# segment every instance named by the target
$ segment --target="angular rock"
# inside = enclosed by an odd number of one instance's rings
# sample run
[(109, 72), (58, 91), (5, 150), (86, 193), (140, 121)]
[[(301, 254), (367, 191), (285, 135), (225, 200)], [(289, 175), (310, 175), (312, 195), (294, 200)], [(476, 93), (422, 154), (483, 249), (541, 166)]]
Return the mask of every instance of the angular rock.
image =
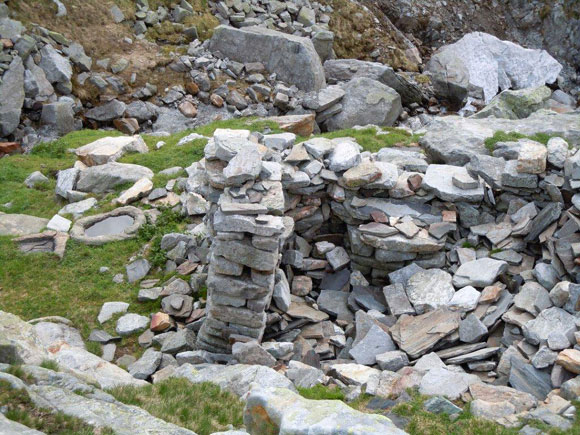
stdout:
[(218, 53), (222, 56), (242, 63), (261, 62), (268, 71), (277, 74), (278, 79), (294, 85), (307, 92), (319, 90), (325, 87), (324, 71), (317, 52), (309, 39), (286, 34), (277, 31), (255, 26), (238, 29), (227, 26), (218, 26), (214, 31), (210, 43), (210, 50), (214, 53)]
[(401, 98), (395, 90), (377, 81), (363, 77), (353, 79), (342, 86), (345, 92), (345, 96), (342, 100), (342, 111), (327, 120), (325, 124), (329, 131), (350, 128), (356, 125), (365, 125), (370, 124), (392, 126), (402, 112)]
[(431, 269), (418, 272), (410, 277), (406, 284), (405, 290), (410, 301), (418, 314), (422, 314), (427, 311), (431, 311), (443, 306), (447, 305), (454, 295), (455, 291), (451, 283), (452, 279), (451, 275), (442, 270), (436, 269)]
[(249, 433), (263, 433), (266, 429), (274, 433), (299, 433), (304, 431), (306, 427), (309, 432), (315, 434), (331, 433), (335, 434), (342, 433), (388, 434), (399, 435), (406, 433), (399, 429), (386, 417), (375, 414), (367, 414), (357, 411), (340, 401), (322, 400), (308, 400), (288, 390), (279, 388), (253, 389), (248, 397), (244, 414), (244, 423)]
[(88, 166), (93, 166), (102, 165), (106, 163), (113, 162), (117, 160), (127, 153), (147, 153), (149, 150), (141, 136), (135, 136), (105, 137), (76, 149), (75, 153), (79, 159)]
[(457, 287), (473, 286), (476, 287), (485, 287), (491, 285), (496, 281), (497, 277), (506, 271), (508, 266), (505, 261), (500, 261), (489, 258), (483, 258), (472, 261), (462, 264), (457, 270), (453, 278), (453, 284)]
[(152, 179), (154, 174), (150, 169), (142, 166), (131, 164), (125, 164), (113, 162), (91, 167), (81, 171), (77, 184), (77, 190), (84, 192), (102, 193), (114, 189), (116, 186), (127, 183), (134, 183), (143, 178)]

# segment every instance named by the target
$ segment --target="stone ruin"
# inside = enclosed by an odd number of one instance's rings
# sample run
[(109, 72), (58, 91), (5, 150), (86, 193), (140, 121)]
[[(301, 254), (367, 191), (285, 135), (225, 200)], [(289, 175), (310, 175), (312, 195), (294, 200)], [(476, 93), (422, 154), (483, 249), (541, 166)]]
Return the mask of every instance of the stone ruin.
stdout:
[[(425, 156), (413, 149), (383, 149), (376, 153), (363, 152), (353, 138), (326, 139), (317, 137), (295, 145), (295, 136), (287, 133), (262, 136), (245, 130), (217, 130), (205, 149), (205, 159), (188, 168), (187, 195), (205, 197), (211, 204), (206, 220), (212, 240), (208, 261), (206, 316), (197, 335), (197, 348), (214, 353), (231, 353), (234, 343), (276, 338), (280, 341), (295, 341), (295, 359), (346, 360), (368, 365), (378, 364), (377, 355), (399, 349), (413, 360), (435, 349), (451, 364), (468, 364), (471, 372), (489, 379), (515, 379), (501, 353), (514, 347), (529, 358), (556, 332), (548, 323), (559, 325), (567, 348), (573, 345), (576, 328), (573, 305), (580, 292), (580, 285), (573, 284), (576, 269), (574, 249), (580, 238), (576, 209), (564, 210), (573, 193), (580, 156), (572, 155), (563, 139), (551, 139), (548, 148), (528, 140), (498, 144), (493, 156), (475, 156), (465, 167), (427, 163)], [(306, 324), (323, 324), (322, 330), (308, 337), (316, 339), (314, 346), (298, 338)], [(565, 381), (562, 369), (545, 392)], [(516, 386), (517, 379), (511, 385), (528, 392), (538, 387)]]

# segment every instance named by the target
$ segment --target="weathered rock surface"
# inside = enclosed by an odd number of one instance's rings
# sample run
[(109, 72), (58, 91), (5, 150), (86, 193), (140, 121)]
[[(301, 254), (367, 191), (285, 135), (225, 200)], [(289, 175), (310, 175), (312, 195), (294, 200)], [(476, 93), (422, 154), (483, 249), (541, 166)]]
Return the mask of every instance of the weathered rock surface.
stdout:
[(325, 86), (324, 70), (317, 52), (309, 39), (298, 37), (259, 27), (253, 27), (238, 29), (232, 27), (218, 26), (214, 31), (210, 44), (211, 51), (242, 63), (261, 62), (268, 71), (276, 73), (280, 79), (292, 84), (305, 91), (319, 90)]
[(287, 389), (275, 388), (253, 389), (249, 394), (244, 412), (244, 423), (249, 433), (265, 433), (269, 431), (277, 433), (301, 433), (306, 430), (313, 434), (343, 434), (352, 433), (379, 434), (405, 434), (405, 432), (399, 429), (386, 417), (374, 414), (367, 414), (354, 410), (343, 402), (332, 400), (307, 400)]

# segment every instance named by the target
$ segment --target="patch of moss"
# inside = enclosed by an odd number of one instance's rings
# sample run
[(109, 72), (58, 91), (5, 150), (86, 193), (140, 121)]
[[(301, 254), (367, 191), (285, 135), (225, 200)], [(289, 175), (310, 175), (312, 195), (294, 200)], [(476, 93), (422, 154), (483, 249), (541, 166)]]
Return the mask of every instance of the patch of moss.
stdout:
[(344, 393), (335, 385), (331, 387), (319, 384), (309, 388), (298, 387), (297, 389), (300, 395), (306, 399), (317, 400), (339, 400), (344, 401), (345, 397)]
[(498, 142), (504, 142), (515, 141), (526, 138), (546, 145), (549, 140), (554, 137), (559, 135), (551, 135), (543, 133), (539, 133), (532, 135), (527, 135), (516, 132), (507, 132), (500, 130), (495, 132), (493, 136), (485, 139), (484, 144), (486, 148), (490, 153), (494, 151), (495, 147)]
[(401, 146), (416, 146), (421, 135), (412, 134), (403, 129), (388, 127), (381, 128), (387, 134), (377, 134), (377, 130), (372, 127), (360, 129), (345, 129), (322, 134), (316, 137), (324, 137), (330, 139), (345, 137), (351, 137), (355, 139), (359, 145), (361, 145), (364, 151), (377, 152), (381, 149), (386, 147)]

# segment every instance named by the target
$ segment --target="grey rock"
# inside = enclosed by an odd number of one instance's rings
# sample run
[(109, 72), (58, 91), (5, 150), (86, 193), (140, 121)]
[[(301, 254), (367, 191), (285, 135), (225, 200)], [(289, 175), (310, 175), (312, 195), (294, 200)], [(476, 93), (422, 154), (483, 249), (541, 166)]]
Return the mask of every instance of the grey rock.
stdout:
[(76, 189), (85, 192), (102, 193), (113, 189), (119, 185), (129, 183), (134, 183), (138, 181), (142, 178), (152, 179), (154, 174), (150, 169), (139, 165), (112, 162), (101, 165), (93, 166), (88, 168), (80, 172)]
[(51, 84), (58, 83), (70, 83), (72, 75), (72, 67), (69, 61), (61, 55), (49, 44), (47, 44), (40, 50), (41, 60), (39, 64), (40, 68), (42, 68), (48, 80)]
[(432, 413), (439, 414), (443, 414), (452, 415), (460, 413), (463, 411), (462, 409), (443, 397), (439, 396), (435, 396), (428, 399), (423, 405), (425, 410)]
[(239, 186), (247, 181), (254, 180), (259, 176), (262, 166), (260, 154), (256, 145), (252, 144), (243, 147), (230, 161), (224, 170), (223, 173), (226, 178), (227, 185), (234, 186)]
[(149, 262), (145, 259), (139, 259), (126, 266), (127, 279), (129, 283), (132, 283), (140, 280), (146, 276), (149, 272), (151, 268)]
[(551, 95), (551, 91), (547, 86), (543, 85), (538, 87), (520, 89), (518, 90), (504, 90), (493, 98), (486, 107), (472, 117), (476, 118), (485, 118), (489, 117), (513, 119), (519, 119), (526, 118), (532, 113), (544, 107)]
[(57, 181), (55, 189), (55, 193), (63, 198), (67, 199), (70, 191), (74, 191), (76, 188), (77, 181), (79, 177), (80, 170), (76, 168), (70, 168), (64, 170), (58, 171), (57, 176)]
[(174, 355), (178, 353), (190, 350), (194, 348), (196, 337), (195, 333), (192, 330), (185, 328), (179, 329), (176, 333), (164, 340), (161, 348), (161, 352), (170, 354)]
[(393, 69), (386, 65), (376, 62), (370, 62), (352, 59), (334, 59), (325, 61), (324, 66), (326, 77), (329, 82), (338, 81), (348, 81), (357, 77), (366, 77), (380, 82), (394, 89), (401, 97), (403, 104), (420, 103), (423, 98), (422, 92), (418, 86), (406, 79), (403, 75), (396, 73)]
[(184, 378), (195, 384), (206, 382), (210, 382), (217, 385), (224, 390), (228, 391), (241, 397), (248, 393), (255, 382), (262, 387), (277, 387), (290, 390), (295, 391), (295, 387), (291, 381), (283, 375), (268, 367), (260, 365), (253, 365), (239, 364), (226, 366), (215, 364), (204, 364), (198, 365), (184, 364), (174, 372), (173, 377)]
[(353, 315), (348, 306), (348, 302), (349, 294), (345, 292), (330, 290), (321, 290), (317, 302), (319, 309), (324, 312), (336, 317), (339, 320), (352, 321)]
[(527, 311), (534, 316), (536, 316), (544, 310), (552, 306), (548, 291), (538, 283), (534, 282), (528, 282), (523, 285), (519, 292), (514, 298), (514, 305), (521, 310)]
[(232, 60), (245, 63), (254, 62), (261, 62), (268, 71), (275, 73), (279, 79), (294, 85), (307, 92), (322, 89), (325, 85), (324, 71), (316, 50), (309, 39), (298, 37), (259, 27), (249, 27), (241, 29), (219, 25), (214, 31), (210, 44), (210, 50)]
[(489, 155), (484, 143), (485, 139), (493, 136), (496, 131), (516, 132), (529, 136), (539, 133), (544, 133), (569, 138), (576, 141), (580, 139), (580, 128), (579, 124), (580, 114), (575, 113), (559, 114), (541, 110), (524, 119), (518, 120), (498, 119), (494, 118), (480, 119), (464, 118), (456, 116), (439, 117), (418, 131), (426, 134), (418, 142), (433, 161), (456, 165), (463, 165), (469, 162), (473, 155)]
[(326, 121), (325, 125), (330, 131), (353, 127), (356, 125), (363, 125), (372, 124), (390, 126), (397, 120), (402, 111), (401, 99), (395, 90), (377, 81), (367, 78), (362, 77), (353, 79), (342, 86), (345, 92), (345, 95), (342, 100), (342, 111)]
[(347, 140), (337, 141), (333, 150), (329, 158), (329, 162), (328, 169), (335, 172), (345, 171), (359, 164), (361, 160), (358, 144), (352, 142)]
[(468, 173), (465, 167), (431, 164), (428, 168), (426, 173), (423, 178), (422, 187), (430, 191), (433, 191), (437, 197), (445, 201), (449, 201), (453, 202), (457, 201), (478, 202), (483, 199), (483, 186), (476, 186), (475, 188), (465, 189), (457, 187), (453, 181), (454, 177), (468, 177)]
[(36, 184), (41, 184), (48, 183), (49, 181), (50, 180), (39, 171), (36, 171), (32, 173), (25, 179), (24, 184), (29, 188), (34, 188)]
[(278, 388), (253, 389), (247, 399), (244, 421), (247, 430), (251, 433), (259, 433), (266, 423), (277, 433), (297, 433), (304, 430), (306, 420), (309, 433), (315, 434), (334, 433), (363, 433), (371, 435), (385, 434), (400, 435), (406, 433), (399, 429), (386, 417), (374, 414), (367, 414), (354, 410), (343, 402), (326, 400), (321, 401), (304, 399), (299, 395), (289, 390)]
[(86, 117), (93, 120), (101, 122), (110, 122), (117, 118), (121, 118), (125, 112), (127, 106), (122, 102), (116, 99), (113, 99), (107, 103), (89, 110), (85, 114)]
[(477, 376), (455, 371), (452, 371), (445, 367), (437, 367), (428, 371), (422, 379), (419, 386), (419, 393), (429, 395), (441, 395), (446, 397), (451, 400), (455, 400), (468, 390), (470, 384), (480, 381)]
[(152, 348), (145, 351), (141, 358), (129, 366), (128, 370), (131, 375), (137, 379), (145, 380), (151, 376), (156, 371), (160, 364), (162, 359), (162, 353)]
[(243, 364), (252, 364), (273, 367), (277, 360), (265, 350), (257, 343), (253, 341), (245, 343), (237, 342), (232, 346), (232, 354), (236, 360)]
[(390, 371), (395, 372), (404, 367), (409, 365), (409, 360), (407, 356), (404, 352), (397, 350), (392, 351), (388, 351), (381, 354), (376, 355), (376, 362), (381, 370), (386, 370)]
[(125, 302), (106, 302), (102, 306), (98, 316), (97, 320), (102, 324), (109, 320), (116, 314), (122, 313), (126, 313), (128, 309), (129, 304)]
[(149, 318), (134, 313), (130, 313), (122, 316), (118, 319), (116, 327), (116, 332), (121, 336), (125, 336), (134, 334), (140, 332), (144, 330), (148, 327), (149, 323)]
[(8, 136), (14, 132), (20, 123), (21, 110), (23, 106), (25, 96), (24, 87), (24, 67), (20, 57), (16, 56), (11, 62), (7, 70), (2, 77), (0, 85), (0, 136)]
[(403, 284), (399, 282), (384, 287), (383, 291), (389, 310), (392, 315), (399, 316), (405, 314), (415, 314), (415, 310), (410, 303)]
[(507, 269), (507, 263), (503, 261), (494, 260), (490, 258), (482, 258), (477, 260), (472, 261), (462, 264), (457, 270), (453, 278), (453, 284), (457, 287), (464, 287), (470, 285), (476, 287), (485, 287), (494, 283), (499, 275), (503, 274)]
[(466, 35), (457, 42), (443, 47), (431, 58), (426, 68), (432, 74), (435, 88), (444, 96), (461, 103), (468, 94), (484, 99), (487, 104), (496, 94), (498, 89), (522, 89), (540, 86), (546, 83), (553, 83), (562, 69), (561, 65), (545, 51), (541, 50), (525, 49), (511, 42), (500, 40), (494, 36), (480, 32), (474, 32)]
[(279, 309), (284, 312), (288, 311), (291, 303), (291, 296), (290, 289), (285, 273), (280, 269), (276, 269), (276, 281), (273, 292), (273, 298), (274, 302)]
[(60, 135), (64, 135), (74, 130), (75, 129), (74, 120), (74, 113), (71, 105), (66, 102), (57, 102), (43, 105), (41, 116), (41, 122), (45, 125), (53, 126)]
[(461, 342), (468, 343), (473, 343), (477, 342), (481, 339), (486, 336), (488, 332), (488, 328), (483, 324), (475, 314), (472, 313), (468, 315), (461, 321), (459, 325), (459, 338)]
[(565, 335), (573, 343), (573, 335), (576, 330), (574, 316), (559, 308), (555, 307), (551, 307), (540, 312), (536, 318), (526, 323), (523, 328), (523, 333), (526, 339), (532, 344), (536, 345), (547, 341), (550, 335), (554, 332), (559, 332)]
[(455, 292), (452, 283), (452, 276), (443, 270), (433, 269), (418, 272), (410, 277), (406, 284), (406, 292), (409, 300), (419, 315), (426, 312), (448, 304)]
[(372, 365), (376, 363), (376, 356), (385, 352), (396, 350), (396, 347), (389, 335), (383, 329), (376, 325), (373, 325), (369, 330), (362, 340), (361, 340), (351, 349), (349, 353), (355, 360), (358, 364), (367, 365)]
[(539, 370), (517, 358), (512, 357), (511, 362), (511, 368), (509, 378), (509, 383), (515, 388), (520, 391), (523, 391), (531, 394), (540, 400), (544, 400), (552, 388), (550, 377), (549, 373)]
[(289, 361), (288, 368), (286, 375), (294, 384), (297, 388), (310, 388), (323, 383), (325, 376), (323, 371), (319, 369), (297, 361)]

